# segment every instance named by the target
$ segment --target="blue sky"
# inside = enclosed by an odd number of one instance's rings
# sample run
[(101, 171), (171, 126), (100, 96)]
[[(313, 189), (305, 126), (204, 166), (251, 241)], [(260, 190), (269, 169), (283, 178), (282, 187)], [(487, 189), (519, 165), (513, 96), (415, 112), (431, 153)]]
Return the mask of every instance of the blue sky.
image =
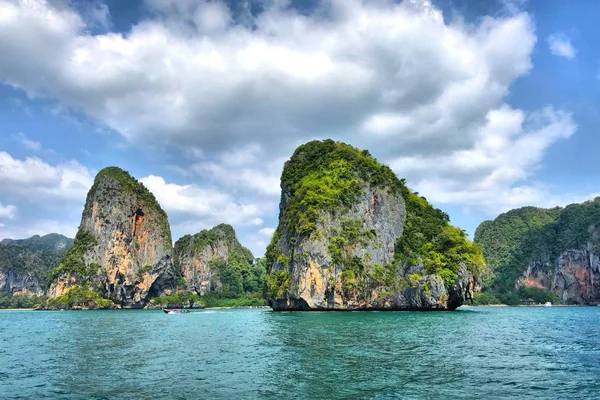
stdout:
[(242, 243), (261, 256), (277, 223), (280, 175), (283, 163), (297, 145), (312, 139), (335, 138), (365, 149), (390, 166), (412, 187), (450, 215), (452, 222), (472, 234), (479, 223), (502, 212), (522, 205), (553, 206), (582, 201), (600, 194), (600, 165), (596, 162), (597, 128), (600, 124), (600, 54), (593, 40), (599, 36), (600, 5), (593, 1), (421, 1), (258, 1), (242, 2), (152, 0), (128, 1), (32, 1), (0, 0), (0, 238), (57, 232), (75, 235), (86, 193), (97, 171), (108, 164), (122, 167), (149, 186), (168, 213), (174, 238), (225, 222), (233, 224)]

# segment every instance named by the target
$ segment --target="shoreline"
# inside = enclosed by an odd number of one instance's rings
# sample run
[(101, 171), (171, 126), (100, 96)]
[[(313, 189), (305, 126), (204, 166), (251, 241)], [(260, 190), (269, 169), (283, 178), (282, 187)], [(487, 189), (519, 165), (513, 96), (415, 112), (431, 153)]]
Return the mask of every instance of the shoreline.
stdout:
[[(139, 309), (133, 308), (119, 309), (74, 309), (76, 310), (68, 309), (53, 309), (49, 310), (45, 309), (25, 308), (0, 308), (0, 312), (5, 311), (112, 311), (133, 310), (158, 311), (163, 309), (161, 308), (145, 308)], [(521, 307), (525, 308), (530, 307), (530, 308), (543, 307), (596, 307), (599, 305), (568, 305), (558, 304), (550, 306), (547, 306), (543, 304), (527, 305), (513, 305), (499, 304), (477, 305), (471, 305), (465, 304), (458, 308), (493, 307)], [(266, 306), (222, 306), (198, 308), (186, 308), (186, 309), (195, 311), (204, 310), (217, 310), (240, 309), (270, 309), (270, 307), (265, 305)], [(358, 310), (310, 310), (313, 311), (360, 311)], [(359, 310), (362, 311), (382, 311), (380, 310)], [(413, 310), (419, 312), (429, 310)], [(435, 312), (440, 310), (431, 310)], [(404, 311), (412, 311), (410, 310), (401, 310)]]

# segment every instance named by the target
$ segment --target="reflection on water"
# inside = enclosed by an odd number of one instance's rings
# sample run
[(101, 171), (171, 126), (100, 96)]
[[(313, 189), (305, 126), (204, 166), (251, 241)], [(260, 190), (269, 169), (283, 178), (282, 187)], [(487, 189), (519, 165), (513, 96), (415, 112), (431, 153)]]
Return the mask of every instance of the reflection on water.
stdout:
[(349, 398), (389, 399), (396, 398), (600, 398), (600, 337), (597, 333), (600, 317), (600, 308), (472, 308), (457, 312), (416, 312), (276, 313), (266, 310), (208, 310), (182, 315), (166, 315), (160, 311), (46, 312), (0, 311), (0, 398), (54, 398), (77, 399), (92, 398), (155, 399), (174, 398), (188, 399), (288, 398), (292, 399)]

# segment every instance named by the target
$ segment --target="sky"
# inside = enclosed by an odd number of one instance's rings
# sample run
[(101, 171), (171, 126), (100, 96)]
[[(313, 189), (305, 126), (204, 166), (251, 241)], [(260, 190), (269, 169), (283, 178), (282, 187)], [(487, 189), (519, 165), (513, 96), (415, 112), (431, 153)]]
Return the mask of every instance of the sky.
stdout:
[(464, 1), (252, 0), (242, 1), (144, 0), (71, 1), (67, 0), (0, 0), (0, 238), (20, 238), (54, 232), (75, 236), (86, 195), (98, 170), (114, 164), (128, 171), (153, 192), (168, 215), (174, 239), (223, 223), (233, 224), (242, 243), (260, 257), (277, 225), (281, 170), (295, 148), (308, 140), (333, 138), (366, 150), (390, 167), (414, 190), (450, 215), (451, 222), (472, 235), (478, 224), (510, 209), (527, 205), (550, 207), (591, 199), (600, 193), (600, 164), (596, 160), (600, 114), (600, 50), (595, 42), (600, 35), (600, 4), (595, 1), (530, 0)]

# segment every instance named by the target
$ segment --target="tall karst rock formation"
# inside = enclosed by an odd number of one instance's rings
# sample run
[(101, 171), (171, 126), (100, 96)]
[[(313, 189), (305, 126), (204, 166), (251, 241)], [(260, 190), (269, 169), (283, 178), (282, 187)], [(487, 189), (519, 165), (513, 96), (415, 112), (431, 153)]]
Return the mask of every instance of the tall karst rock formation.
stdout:
[(387, 166), (380, 165), (367, 151), (361, 151), (343, 143), (326, 140), (310, 142), (299, 147), (284, 167), (281, 180), (282, 194), (280, 204), (279, 224), (266, 253), (269, 269), (266, 289), (269, 305), (276, 310), (408, 310), (455, 309), (471, 296), (475, 276), (485, 267), (479, 247), (467, 240), (464, 232), (448, 224), (448, 216), (408, 189)]
[(204, 230), (194, 235), (186, 235), (182, 237), (175, 243), (174, 254), (174, 260), (177, 277), (183, 278), (186, 290), (201, 295), (217, 294), (229, 297), (236, 297), (246, 293), (255, 293), (262, 290), (261, 270), (253, 264), (254, 260), (252, 253), (239, 242), (233, 227), (226, 224), (220, 224), (209, 230)]
[[(94, 293), (103, 298), (108, 299), (118, 306), (135, 308), (142, 307), (147, 303), (151, 295), (157, 295), (173, 285), (172, 243), (170, 229), (166, 213), (162, 209), (151, 192), (126, 172), (116, 167), (108, 167), (98, 173), (87, 197), (79, 229), (73, 244), (59, 266), (54, 272), (49, 294), (51, 298), (68, 298), (70, 292), (76, 288), (78, 296), (86, 298), (85, 294)], [(70, 305), (65, 299), (64, 304)]]

